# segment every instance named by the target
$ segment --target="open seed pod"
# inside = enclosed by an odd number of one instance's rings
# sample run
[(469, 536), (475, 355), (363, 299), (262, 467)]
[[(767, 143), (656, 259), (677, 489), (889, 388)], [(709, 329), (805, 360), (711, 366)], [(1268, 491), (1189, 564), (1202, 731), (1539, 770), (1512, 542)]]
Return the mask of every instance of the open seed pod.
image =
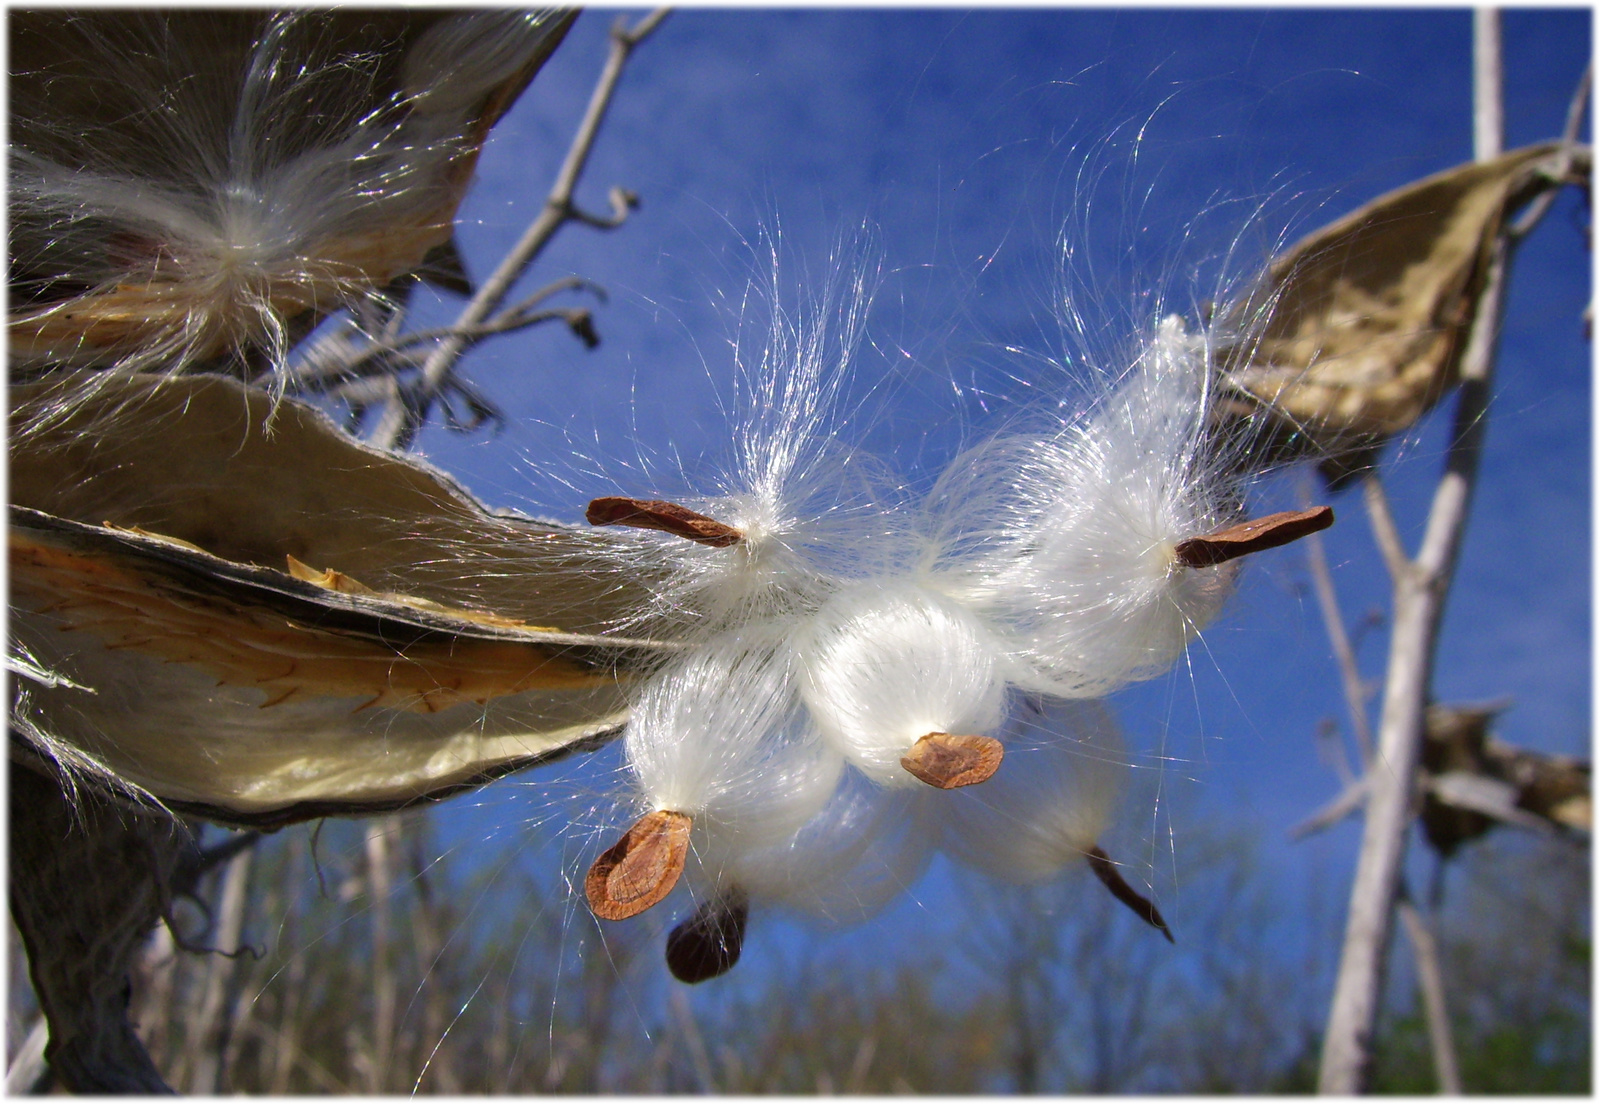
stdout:
[(493, 10), (140, 10), (114, 7), (16, 11), (9, 20), (10, 161), (8, 169), (12, 371), (60, 365), (178, 370), (201, 363), (254, 375), (262, 351), (277, 355), (321, 316), (414, 270), (451, 242), (452, 221), (489, 128), (504, 113), (561, 41), (576, 12)]
[[(1217, 350), (1224, 381), (1212, 416), (1254, 446), (1249, 459), (1263, 464), (1312, 456), (1323, 462), (1323, 473), (1335, 487), (1368, 465), (1389, 436), (1405, 431), (1455, 386), (1478, 303), (1489, 252), (1508, 215), (1534, 195), (1589, 169), (1588, 148), (1546, 144), (1518, 149), (1490, 162), (1464, 164), (1389, 193), (1310, 235), (1273, 262), (1261, 283), (1224, 313), (1222, 331), (1239, 334), (1237, 344)], [(1272, 430), (1264, 435), (1258, 427), (1264, 413)]]
[(12, 388), (10, 561), (12, 614), (14, 754), (54, 759), (106, 784), (145, 791), (176, 808), (230, 823), (269, 826), (320, 815), (374, 811), (429, 800), (615, 735), (625, 718), (619, 680), (662, 656), (672, 645), (611, 634), (607, 628), (642, 601), (641, 583), (595, 567), (595, 552), (609, 535), (489, 512), (449, 479), (423, 463), (358, 444), (311, 406), (271, 397), (222, 377), (103, 376), (86, 403), (75, 379)]

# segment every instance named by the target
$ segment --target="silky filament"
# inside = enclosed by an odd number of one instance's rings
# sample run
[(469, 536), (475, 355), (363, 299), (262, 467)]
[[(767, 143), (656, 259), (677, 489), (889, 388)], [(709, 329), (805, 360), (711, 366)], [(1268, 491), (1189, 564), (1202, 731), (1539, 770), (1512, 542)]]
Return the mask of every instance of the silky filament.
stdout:
[[(602, 919), (634, 914), (666, 898), (681, 876), (696, 904), (668, 939), (668, 965), (681, 980), (700, 981), (732, 968), (753, 913), (774, 905), (850, 923), (891, 901), (938, 851), (1008, 880), (1039, 881), (1081, 861), (1122, 902), (1171, 939), (1165, 920), (1099, 845), (1126, 770), (1119, 734), (1099, 698), (1168, 669), (1232, 593), (1239, 556), (1294, 539), (1332, 522), (1327, 508), (1248, 520), (1244, 507), (1247, 474), (1210, 430), (1207, 415), (1215, 372), (1207, 336), (1171, 315), (1157, 320), (1129, 366), (1080, 409), (1013, 428), (957, 455), (924, 499), (870, 489), (853, 501), (868, 508), (807, 515), (807, 505), (850, 498), (816, 493), (825, 480), (869, 468), (823, 419), (849, 367), (783, 328), (777, 342), (790, 358), (762, 357), (761, 403), (737, 438), (741, 475), (687, 504), (609, 496), (590, 504), (590, 522), (649, 530), (618, 543), (626, 563), (655, 562), (652, 619), (677, 629), (687, 655), (659, 670), (638, 694), (627, 744), (629, 771), (647, 813), (592, 866), (585, 889)], [(650, 888), (625, 906), (637, 865)]]

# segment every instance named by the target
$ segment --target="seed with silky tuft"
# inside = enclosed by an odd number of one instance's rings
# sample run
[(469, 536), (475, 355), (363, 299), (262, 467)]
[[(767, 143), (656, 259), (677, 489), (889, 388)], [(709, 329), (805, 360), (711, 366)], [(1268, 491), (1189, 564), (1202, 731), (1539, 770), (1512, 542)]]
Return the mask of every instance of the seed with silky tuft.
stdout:
[(981, 783), (991, 777), (998, 768), (1003, 757), (1003, 749), (999, 741), (991, 737), (970, 735), (958, 735), (936, 732), (923, 736), (901, 760), (901, 765), (916, 778), (934, 787), (946, 790)]
[(586, 511), (586, 520), (593, 525), (620, 525), (664, 531), (710, 547), (728, 547), (743, 540), (743, 531), (674, 503), (658, 500), (645, 500), (628, 497), (614, 496), (597, 498), (590, 502)]
[(1185, 540), (1176, 545), (1176, 557), (1182, 565), (1193, 568), (1213, 566), (1250, 554), (1286, 544), (1327, 528), (1334, 522), (1332, 507), (1320, 506), (1308, 510), (1277, 513), (1231, 526), (1205, 536)]
[(687, 858), (692, 820), (687, 814), (659, 809), (639, 819), (620, 840), (596, 859), (585, 879), (585, 892), (592, 910), (600, 919), (619, 920), (638, 915), (666, 897), (681, 876)]

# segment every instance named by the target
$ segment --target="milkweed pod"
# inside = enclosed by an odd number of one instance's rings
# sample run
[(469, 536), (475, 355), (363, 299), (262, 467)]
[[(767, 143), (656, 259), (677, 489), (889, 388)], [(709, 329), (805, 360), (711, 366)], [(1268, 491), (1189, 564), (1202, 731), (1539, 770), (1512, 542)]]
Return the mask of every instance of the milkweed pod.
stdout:
[(607, 629), (649, 589), (647, 579), (598, 578), (593, 568), (607, 535), (490, 512), (447, 477), (415, 458), (376, 451), (348, 437), (317, 409), (218, 376), (167, 377), (102, 373), (87, 402), (76, 378), (11, 388), (9, 593), (12, 643), (34, 656), (11, 686), (15, 752), (80, 767), (114, 789), (136, 789), (187, 813), (264, 828), (324, 815), (370, 813), (430, 800), (598, 743), (619, 732), (625, 719), (624, 681), (678, 653), (669, 643), (621, 637)]
[(231, 356), (227, 369), (248, 375), (273, 366), (315, 319), (410, 272), (451, 237), (451, 223), (488, 130), (560, 42), (574, 12), (137, 10), (19, 10), (10, 21), (11, 161), (9, 171), (11, 354), (19, 364), (178, 369)]

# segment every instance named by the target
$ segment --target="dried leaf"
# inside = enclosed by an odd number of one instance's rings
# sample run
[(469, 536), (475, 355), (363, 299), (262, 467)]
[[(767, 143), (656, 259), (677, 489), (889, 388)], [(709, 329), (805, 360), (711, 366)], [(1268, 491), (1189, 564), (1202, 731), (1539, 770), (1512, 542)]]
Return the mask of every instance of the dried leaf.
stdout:
[(1247, 335), (1239, 345), (1218, 350), (1226, 384), (1214, 414), (1225, 425), (1243, 426), (1269, 411), (1276, 429), (1257, 445), (1277, 460), (1312, 455), (1329, 461), (1324, 473), (1335, 482), (1364, 465), (1388, 437), (1409, 427), (1454, 387), (1477, 304), (1488, 253), (1508, 213), (1546, 186), (1563, 165), (1564, 147), (1548, 143), (1514, 151), (1491, 162), (1464, 164), (1383, 196), (1302, 240), (1272, 264), (1261, 284), (1224, 314), (1224, 330)]

